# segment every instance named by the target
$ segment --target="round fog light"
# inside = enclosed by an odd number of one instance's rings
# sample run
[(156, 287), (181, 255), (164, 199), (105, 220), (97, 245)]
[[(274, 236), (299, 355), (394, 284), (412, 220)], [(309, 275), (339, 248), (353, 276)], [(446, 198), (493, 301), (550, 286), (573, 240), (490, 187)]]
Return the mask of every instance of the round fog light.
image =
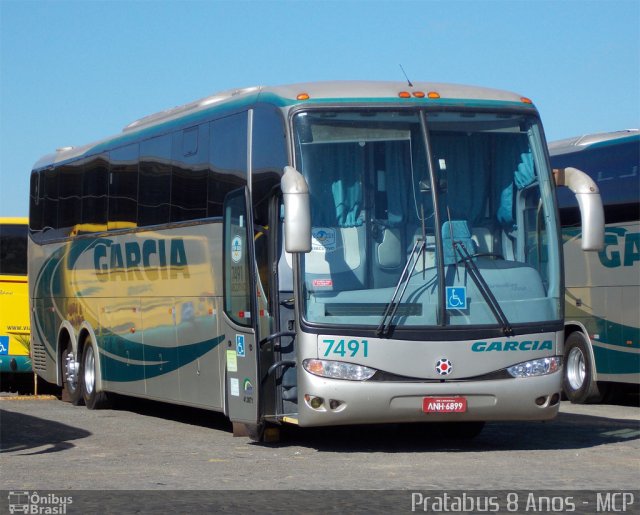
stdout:
[(324, 399), (320, 397), (314, 396), (308, 395), (310, 394), (305, 394), (305, 400), (311, 408), (316, 409), (318, 409), (322, 407), (324, 403)]
[(319, 397), (315, 397), (311, 400), (310, 404), (312, 408), (316, 409), (321, 407), (323, 403), (323, 399)]

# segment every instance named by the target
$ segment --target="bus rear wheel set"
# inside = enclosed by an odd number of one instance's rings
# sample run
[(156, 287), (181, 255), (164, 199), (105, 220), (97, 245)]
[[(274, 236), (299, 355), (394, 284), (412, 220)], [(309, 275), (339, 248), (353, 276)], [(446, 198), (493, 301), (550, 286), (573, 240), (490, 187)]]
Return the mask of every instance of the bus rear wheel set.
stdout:
[(63, 377), (63, 386), (62, 399), (76, 405), (84, 404), (90, 409), (102, 409), (110, 406), (110, 400), (106, 392), (98, 392), (96, 388), (96, 378), (98, 377), (97, 358), (94, 347), (89, 337), (87, 337), (82, 347), (75, 354), (70, 342), (62, 355)]

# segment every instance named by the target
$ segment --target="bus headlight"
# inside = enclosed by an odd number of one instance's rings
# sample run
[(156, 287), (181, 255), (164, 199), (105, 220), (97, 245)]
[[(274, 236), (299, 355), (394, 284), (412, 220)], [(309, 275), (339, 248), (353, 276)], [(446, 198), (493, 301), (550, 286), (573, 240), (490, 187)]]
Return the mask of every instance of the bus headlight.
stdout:
[(507, 368), (508, 373), (512, 376), (518, 378), (540, 376), (553, 373), (559, 370), (561, 366), (561, 357), (557, 356), (545, 358), (537, 359), (517, 364)]
[(375, 374), (376, 370), (372, 368), (355, 364), (336, 361), (312, 359), (307, 359), (303, 361), (303, 368), (310, 373), (318, 376), (339, 379), (358, 381), (363, 381), (369, 379)]

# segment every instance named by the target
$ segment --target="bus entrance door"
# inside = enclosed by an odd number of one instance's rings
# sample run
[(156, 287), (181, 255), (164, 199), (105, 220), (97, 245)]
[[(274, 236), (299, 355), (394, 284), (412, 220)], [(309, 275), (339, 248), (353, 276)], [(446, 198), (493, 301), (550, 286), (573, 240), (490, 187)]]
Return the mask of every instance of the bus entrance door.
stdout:
[(255, 277), (252, 272), (255, 268), (253, 234), (251, 218), (246, 215), (250, 213), (246, 187), (230, 192), (225, 199), (224, 208), (223, 264), (224, 270), (224, 309), (223, 326), (225, 338), (224, 350), (225, 374), (225, 412), (232, 422), (235, 436), (251, 436), (259, 430), (261, 415), (259, 411), (259, 382), (258, 367), (259, 351), (257, 343), (257, 306)]

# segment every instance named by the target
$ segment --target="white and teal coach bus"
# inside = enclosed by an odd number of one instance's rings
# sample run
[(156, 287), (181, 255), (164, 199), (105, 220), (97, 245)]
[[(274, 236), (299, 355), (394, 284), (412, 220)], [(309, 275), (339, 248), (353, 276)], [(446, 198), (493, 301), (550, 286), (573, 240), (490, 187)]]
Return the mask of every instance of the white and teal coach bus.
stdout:
[[(399, 422), (443, 422), (465, 435), (477, 434), (486, 420), (550, 420), (558, 411), (562, 379), (563, 329), (563, 261), (554, 182), (538, 112), (530, 100), (512, 93), (476, 87), (428, 83), (330, 82), (241, 89), (223, 93), (132, 122), (118, 135), (90, 145), (63, 149), (38, 161), (31, 175), (29, 271), (34, 368), (47, 381), (59, 384), (72, 403), (103, 407), (114, 393), (222, 411), (232, 420), (235, 433), (260, 438), (266, 428), (286, 423), (313, 426)], [(576, 192), (584, 213), (583, 249), (602, 248), (602, 212), (598, 190), (588, 176), (570, 168), (556, 179)]]
[(599, 187), (604, 208), (606, 223), (604, 249), (598, 253), (585, 253), (580, 250), (581, 235), (579, 210), (575, 198), (558, 189), (558, 197), (564, 242), (566, 285), (566, 304), (564, 390), (568, 398), (575, 403), (592, 402), (613, 398), (619, 386), (640, 385), (640, 325), (638, 308), (640, 301), (640, 129), (588, 135), (554, 142), (549, 145), (552, 166), (557, 167), (576, 167), (589, 174)]

